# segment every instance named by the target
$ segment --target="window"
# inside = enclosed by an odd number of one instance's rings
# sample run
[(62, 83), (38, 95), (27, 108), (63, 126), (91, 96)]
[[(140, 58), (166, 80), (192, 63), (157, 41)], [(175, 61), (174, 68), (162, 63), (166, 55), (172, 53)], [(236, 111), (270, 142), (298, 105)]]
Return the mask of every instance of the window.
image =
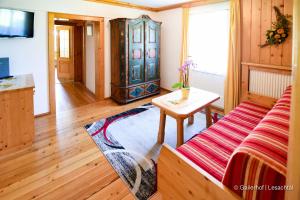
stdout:
[(189, 17), (188, 46), (189, 55), (198, 66), (194, 69), (203, 72), (221, 75), (225, 75), (226, 74), (228, 55), (229, 31), (229, 2), (224, 2), (226, 3), (221, 3), (202, 6), (191, 8)]
[(70, 31), (68, 30), (61, 30), (59, 31), (60, 37), (60, 57), (63, 58), (70, 58), (69, 52), (70, 46)]

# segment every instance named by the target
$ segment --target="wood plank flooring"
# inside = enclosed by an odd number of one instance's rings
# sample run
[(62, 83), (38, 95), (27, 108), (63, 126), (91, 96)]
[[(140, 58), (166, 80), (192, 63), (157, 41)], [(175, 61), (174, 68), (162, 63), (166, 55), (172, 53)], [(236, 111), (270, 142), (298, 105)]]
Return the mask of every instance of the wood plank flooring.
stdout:
[(146, 103), (150, 102), (152, 98), (148, 98), (123, 106), (118, 105), (111, 100), (107, 100), (93, 103), (75, 108), (55, 115), (49, 115), (35, 119), (35, 139), (33, 145), (29, 147), (11, 154), (0, 153), (0, 199), (6, 200), (15, 199), (25, 200), (28, 199), (53, 199), (57, 200), (64, 199), (124, 199), (129, 200), (134, 198), (123, 181), (122, 181), (93, 141), (84, 130), (83, 126), (89, 123), (130, 109)]
[(56, 83), (56, 106), (57, 112), (60, 112), (65, 111), (85, 105), (96, 102), (96, 99), (94, 95), (89, 91), (88, 91), (82, 83), (70, 81), (68, 82), (61, 82), (57, 80)]

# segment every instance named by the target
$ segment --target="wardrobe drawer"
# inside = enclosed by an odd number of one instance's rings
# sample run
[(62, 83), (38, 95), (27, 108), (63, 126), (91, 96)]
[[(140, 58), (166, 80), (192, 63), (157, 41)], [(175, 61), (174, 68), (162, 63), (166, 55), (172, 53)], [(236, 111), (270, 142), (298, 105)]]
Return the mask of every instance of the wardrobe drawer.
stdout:
[(146, 86), (142, 85), (140, 85), (138, 86), (129, 88), (128, 91), (128, 98), (130, 99), (134, 99), (145, 95), (145, 89), (144, 87)]
[(145, 93), (146, 95), (159, 92), (160, 88), (160, 82), (158, 81), (154, 81), (156, 82), (152, 82), (145, 84)]

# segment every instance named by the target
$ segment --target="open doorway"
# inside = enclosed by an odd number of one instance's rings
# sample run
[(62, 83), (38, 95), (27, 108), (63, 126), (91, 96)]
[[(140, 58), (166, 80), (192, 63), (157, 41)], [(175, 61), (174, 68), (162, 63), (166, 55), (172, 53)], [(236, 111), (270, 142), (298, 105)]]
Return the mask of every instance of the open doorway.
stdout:
[[(56, 100), (56, 110), (59, 112), (67, 110), (92, 103), (96, 101), (95, 92), (95, 50), (90, 52), (90, 49), (94, 49), (94, 45), (96, 41), (92, 33), (87, 34), (85, 30), (88, 27), (87, 22), (81, 20), (55, 19), (55, 36), (54, 40), (55, 58), (55, 78)], [(88, 66), (88, 74), (87, 70), (86, 66)], [(87, 52), (85, 47), (89, 50)]]
[(103, 18), (74, 15), (55, 13), (49, 13), (49, 86), (50, 108), (51, 113), (59, 112), (67, 110), (92, 103), (98, 100), (104, 99), (104, 51), (103, 53), (104, 41)]

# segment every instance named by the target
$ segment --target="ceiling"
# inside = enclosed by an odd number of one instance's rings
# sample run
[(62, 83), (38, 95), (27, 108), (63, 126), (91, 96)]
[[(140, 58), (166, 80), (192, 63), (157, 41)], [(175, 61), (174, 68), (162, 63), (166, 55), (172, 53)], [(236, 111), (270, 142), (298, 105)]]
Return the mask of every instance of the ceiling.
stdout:
[(172, 9), (179, 8), (185, 6), (194, 6), (202, 4), (207, 3), (207, 1), (216, 2), (225, 1), (223, 0), (84, 0), (93, 2), (102, 3), (119, 6), (132, 8), (146, 10), (153, 11), (157, 12)]
[(155, 8), (167, 6), (176, 4), (181, 3), (183, 3), (191, 1), (192, 0), (119, 0), (122, 2), (138, 5), (143, 6)]

